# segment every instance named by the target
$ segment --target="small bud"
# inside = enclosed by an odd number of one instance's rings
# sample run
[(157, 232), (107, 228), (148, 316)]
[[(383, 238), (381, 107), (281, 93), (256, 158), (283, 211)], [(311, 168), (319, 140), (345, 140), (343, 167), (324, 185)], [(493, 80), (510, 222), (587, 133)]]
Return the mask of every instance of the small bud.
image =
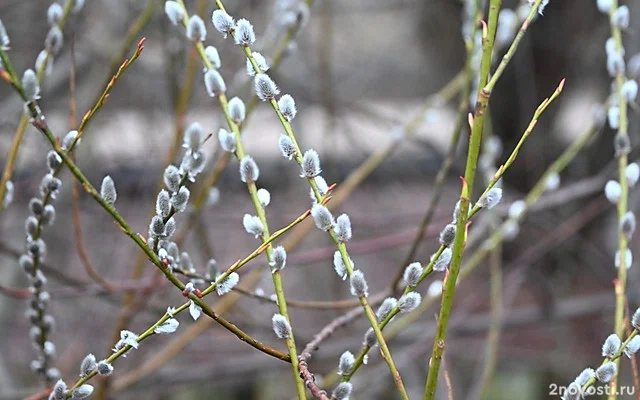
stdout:
[(277, 313), (273, 315), (272, 320), (273, 329), (276, 335), (280, 339), (286, 339), (290, 337), (291, 333), (291, 327), (288, 321), (283, 315)]
[(615, 157), (619, 157), (623, 155), (628, 155), (631, 151), (631, 146), (629, 136), (625, 133), (618, 131), (614, 138), (614, 143)]
[(292, 140), (286, 135), (282, 134), (279, 138), (279, 145), (281, 153), (284, 157), (290, 160), (296, 155), (296, 148)]
[(609, 180), (605, 186), (605, 195), (608, 200), (613, 204), (617, 204), (620, 198), (621, 194), (621, 187), (618, 182), (613, 180)]
[(272, 272), (279, 271), (285, 267), (286, 263), (287, 254), (285, 249), (282, 245), (274, 248), (271, 256), (269, 265), (272, 267)]
[(602, 347), (602, 356), (611, 359), (614, 357), (620, 348), (621, 344), (620, 339), (615, 333), (608, 336), (604, 343)]
[(636, 221), (635, 214), (631, 211), (629, 211), (624, 214), (620, 223), (620, 230), (629, 241), (633, 235), (635, 231), (636, 225)]
[(635, 335), (629, 342), (628, 342), (624, 349), (624, 353), (628, 358), (632, 358), (632, 357), (640, 348), (640, 336)]
[(427, 291), (428, 296), (431, 297), (437, 297), (441, 295), (443, 286), (443, 281), (439, 280), (434, 280), (430, 285)]
[(355, 270), (351, 275), (350, 280), (350, 291), (353, 296), (362, 297), (368, 297), (368, 285), (365, 278), (363, 273), (359, 270)]
[(156, 214), (164, 218), (168, 217), (171, 211), (170, 196), (168, 192), (163, 188), (158, 194), (156, 201)]
[(204, 75), (204, 80), (206, 89), (210, 97), (215, 97), (216, 95), (220, 95), (226, 92), (226, 85), (223, 78), (217, 70), (208, 70)]
[(243, 226), (247, 232), (253, 235), (257, 238), (263, 235), (265, 230), (263, 225), (259, 217), (250, 215), (246, 213), (243, 218)]
[(152, 219), (149, 226), (149, 236), (158, 236), (163, 235), (165, 228), (164, 221), (163, 223), (163, 218), (157, 215), (155, 215)]
[(331, 213), (328, 208), (323, 205), (319, 204), (315, 204), (311, 209), (311, 214), (318, 229), (326, 231), (330, 230), (335, 224), (334, 219)]
[(183, 18), (183, 10), (181, 6), (175, 1), (166, 1), (164, 7), (165, 13), (170, 21), (173, 25), (177, 25)]
[(349, 351), (345, 351), (340, 357), (339, 361), (338, 370), (338, 375), (344, 376), (348, 375), (352, 368), (355, 363), (355, 358), (353, 354)]
[[(339, 251), (335, 251), (337, 252), (334, 252), (333, 265), (334, 263), (334, 269), (337, 274), (342, 280), (346, 280), (347, 276), (347, 270), (341, 255)], [(354, 265), (352, 261), (351, 263), (352, 267)]]
[(32, 213), (36, 216), (40, 216), (43, 212), (44, 208), (42, 201), (38, 198), (33, 198), (32, 197), (29, 203), (29, 208)]
[(172, 206), (176, 209), (177, 212), (183, 212), (186, 208), (190, 195), (190, 190), (184, 186), (181, 187), (177, 193), (174, 193), (171, 199)]
[(2, 201), (3, 207), (7, 207), (12, 203), (14, 195), (14, 185), (12, 181), (8, 179), (5, 185), (5, 194), (4, 199), (0, 199)]
[(407, 313), (412, 311), (420, 305), (421, 301), (421, 297), (419, 293), (415, 292), (411, 292), (402, 296), (398, 301), (398, 307), (401, 313)]
[(419, 262), (414, 262), (407, 266), (404, 271), (403, 277), (405, 284), (409, 287), (415, 287), (419, 282), (421, 276), (423, 272), (423, 268)]
[(88, 354), (83, 360), (81, 363), (80, 372), (80, 377), (86, 377), (92, 372), (96, 369), (97, 365), (95, 356), (92, 354)]
[(41, 239), (37, 239), (32, 241), (28, 244), (27, 249), (32, 256), (35, 257), (40, 257), (40, 258), (44, 257), (44, 256), (46, 252), (46, 246), (45, 242)]
[(482, 208), (492, 209), (494, 207), (499, 203), (502, 197), (502, 189), (494, 187), (495, 188), (490, 189), (486, 194), (482, 196), (478, 202), (478, 205)]
[(337, 400), (348, 400), (350, 395), (352, 391), (352, 384), (349, 382), (341, 382), (334, 390), (331, 397)]
[(352, 236), (352, 231), (350, 219), (347, 214), (342, 214), (336, 219), (336, 223), (334, 231), (340, 242), (344, 243), (350, 240)]
[[(252, 57), (256, 64), (258, 68), (258, 73), (263, 73), (269, 70), (270, 67), (269, 64), (261, 53), (257, 52), (253, 52)], [(251, 59), (247, 58), (246, 63), (246, 71), (249, 76), (255, 76), (256, 72)]]
[(396, 299), (392, 297), (387, 297), (382, 303), (378, 309), (376, 313), (376, 314), (378, 321), (381, 321), (385, 319), (396, 306), (398, 302), (397, 301)]
[(189, 19), (186, 29), (186, 35), (189, 40), (196, 41), (204, 41), (206, 38), (206, 27), (202, 19), (197, 15), (192, 15)]
[(252, 157), (246, 154), (240, 162), (240, 174), (242, 182), (249, 183), (257, 181), (259, 177), (259, 169), (256, 163)]
[(33, 271), (33, 266), (34, 266), (33, 262), (33, 258), (29, 255), (24, 254), (26, 255), (21, 255), (19, 259), (19, 264), (20, 266), (25, 272), (26, 273), (31, 275)]
[(44, 176), (42, 180), (40, 189), (42, 195), (50, 194), (55, 199), (55, 195), (59, 189), (61, 185), (61, 179), (56, 178), (53, 174), (49, 173)]
[(93, 393), (94, 389), (95, 388), (91, 385), (87, 384), (84, 384), (74, 390), (73, 391), (71, 397), (72, 400), (76, 400), (85, 399), (89, 397)]
[(63, 34), (60, 28), (56, 25), (51, 28), (48, 33), (45, 39), (45, 48), (48, 52), (54, 56), (58, 54), (61, 49), (63, 45)]
[(289, 122), (294, 119), (297, 113), (296, 105), (293, 97), (288, 94), (284, 94), (278, 101), (278, 107), (280, 111), (285, 118)]
[(551, 191), (555, 190), (560, 186), (560, 182), (561, 182), (559, 174), (555, 172), (552, 172), (547, 178), (545, 184), (545, 190), (547, 191)]
[(57, 3), (52, 3), (49, 7), (47, 11), (47, 18), (48, 22), (51, 27), (58, 25), (63, 15), (63, 9), (61, 5)]
[(103, 180), (101, 186), (101, 197), (107, 204), (112, 205), (114, 204), (117, 198), (117, 194), (114, 182), (110, 176), (106, 176)]
[(269, 191), (263, 188), (262, 188), (257, 191), (257, 196), (259, 201), (263, 208), (269, 205), (270, 204), (271, 196)]
[(76, 140), (78, 134), (77, 130), (70, 130), (65, 136), (62, 141), (61, 147), (62, 149), (67, 151), (71, 150), (71, 145), (75, 142), (76, 146), (80, 143), (80, 139)]
[(237, 21), (234, 33), (234, 39), (236, 44), (243, 46), (250, 46), (255, 42), (256, 38), (253, 26), (247, 19), (241, 19)]
[(211, 187), (208, 192), (207, 199), (206, 203), (207, 207), (211, 207), (215, 205), (219, 202), (220, 198), (220, 189), (216, 187)]
[(53, 205), (49, 204), (45, 206), (41, 218), (40, 216), (40, 221), (42, 226), (47, 226), (51, 224), (52, 224), (55, 219), (55, 208)]
[[(54, 171), (58, 169), (61, 165), (62, 164), (62, 160), (60, 156), (53, 150), (50, 150), (47, 154), (46, 161), (47, 159), (47, 166), (50, 170)], [(56, 4), (58, 3), (53, 3)]]
[(262, 73), (256, 75), (254, 81), (254, 87), (257, 95), (260, 99), (264, 101), (272, 99), (281, 92), (273, 81), (268, 75)]
[(175, 192), (179, 190), (180, 186), (181, 177), (178, 168), (173, 165), (170, 165), (165, 169), (163, 178), (165, 186), (172, 192)]
[(621, 90), (621, 92), (624, 98), (627, 102), (634, 102), (637, 96), (638, 92), (638, 85), (636, 81), (634, 80), (628, 80), (622, 85)]
[(207, 269), (206, 276), (204, 276), (208, 279), (211, 279), (217, 276), (217, 263), (215, 259), (209, 259), (207, 263)]
[(634, 313), (632, 317), (632, 325), (636, 330), (640, 330), (640, 308), (638, 308)]
[(439, 238), (440, 243), (442, 246), (449, 247), (453, 242), (455, 238), (456, 234), (456, 225), (452, 224), (449, 224), (445, 226), (445, 227), (441, 232)]
[(302, 164), (302, 169), (300, 177), (305, 178), (312, 178), (318, 176), (321, 172), (320, 165), (320, 161), (318, 153), (315, 150), (311, 149), (305, 152), (303, 157)]
[[(625, 268), (628, 269), (632, 266), (633, 260), (633, 256), (632, 251), (628, 248), (626, 249), (625, 250), (625, 259), (624, 257)], [(621, 262), (619, 250), (615, 252), (614, 259), (614, 264), (616, 268), (620, 268), (620, 264)]]
[(610, 11), (612, 6), (612, 0), (597, 0), (597, 6), (600, 12), (601, 12), (605, 14), (609, 14)]
[(112, 374), (114, 370), (114, 368), (111, 364), (106, 361), (108, 360), (103, 360), (99, 362), (98, 361), (97, 368), (98, 374), (102, 376), (108, 376)]
[(640, 177), (640, 168), (637, 163), (630, 163), (625, 170), (625, 174), (627, 179), (628, 184), (630, 187), (634, 187), (638, 181)]
[(630, 17), (629, 8), (625, 5), (618, 7), (613, 14), (612, 23), (621, 29), (626, 29), (629, 27)]
[(215, 28), (221, 33), (223, 33), (225, 39), (230, 32), (235, 28), (235, 24), (234, 19), (225, 12), (219, 9), (213, 12), (212, 17), (212, 22)]
[(36, 235), (38, 228), (38, 220), (35, 216), (30, 216), (26, 218), (25, 223), (25, 232), (28, 236), (33, 237)]
[(596, 379), (601, 382), (607, 383), (617, 375), (617, 365), (613, 362), (609, 361), (598, 368), (595, 373)]
[(33, 70), (27, 69), (23, 74), (22, 80), (22, 84), (24, 92), (24, 94), (28, 101), (36, 100), (40, 98), (39, 93), (40, 95), (40, 89), (36, 74)]
[(229, 113), (232, 120), (238, 124), (242, 123), (246, 117), (246, 108), (244, 102), (238, 97), (234, 97), (229, 101), (228, 105), (229, 109)]
[(225, 279), (216, 286), (216, 291), (219, 296), (221, 296), (231, 291), (239, 282), (240, 277), (237, 273), (233, 272), (233, 273), (229, 274)]

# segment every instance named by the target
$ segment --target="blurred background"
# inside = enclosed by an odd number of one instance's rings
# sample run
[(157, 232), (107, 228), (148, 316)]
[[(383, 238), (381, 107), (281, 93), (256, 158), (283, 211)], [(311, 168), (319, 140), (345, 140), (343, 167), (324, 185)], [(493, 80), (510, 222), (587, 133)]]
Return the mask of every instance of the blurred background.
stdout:
[[(366, 274), (372, 295), (385, 291), (401, 269), (436, 188), (434, 182), (447, 152), (455, 122), (460, 96), (443, 91), (463, 68), (466, 56), (462, 33), (463, 3), (450, 0), (315, 0), (279, 66), (269, 71), (282, 90), (295, 98), (300, 113), (292, 123), (302, 149), (313, 148), (320, 153), (324, 178), (338, 189), (367, 158), (388, 149), (379, 163), (333, 212), (350, 214), (355, 233), (349, 248), (355, 264)], [(561, 174), (559, 187), (545, 195), (521, 224), (519, 235), (480, 264), (458, 287), (444, 364), (455, 399), (478, 399), (490, 353), (486, 351), (491, 317), (491, 284), (499, 277), (503, 304), (495, 368), (484, 390), (487, 399), (548, 399), (551, 385), (568, 385), (583, 368), (601, 364), (601, 344), (613, 329), (616, 229), (615, 209), (603, 196), (604, 182), (617, 175), (612, 143), (614, 132), (604, 126)], [(201, 190), (219, 155), (216, 132), (226, 125), (216, 100), (207, 96), (198, 59), (182, 28), (169, 23), (160, 0), (93, 0), (66, 22), (63, 47), (42, 87), (42, 109), (52, 130), (61, 138), (96, 101), (116, 66), (132, 53), (140, 37), (146, 37), (145, 50), (115, 86), (103, 108), (91, 122), (76, 153), (77, 163), (96, 187), (109, 174), (118, 189), (117, 210), (145, 237), (161, 178), (176, 137), (188, 124), (197, 121), (215, 136), (204, 145), (209, 164), (192, 189)], [(543, 16), (533, 23), (492, 95), (488, 132), (503, 144), (493, 168), (505, 161), (526, 128), (536, 107), (566, 77), (565, 91), (545, 113), (505, 177), (503, 204), (491, 213), (481, 213), (471, 227), (466, 259), (479, 249), (513, 201), (524, 198), (549, 165), (603, 115), (595, 110), (607, 100), (611, 82), (606, 70), (605, 41), (610, 35), (610, 23), (591, 0), (551, 0)], [(79, 226), (88, 261), (116, 290), (106, 291), (88, 275), (78, 253), (72, 203), (72, 175), (64, 171), (54, 226), (43, 231), (49, 249), (44, 268), (57, 328), (50, 338), (57, 346), (56, 366), (67, 383), (76, 380), (80, 362), (88, 352), (105, 359), (115, 342), (117, 321), (126, 318), (126, 329), (141, 333), (167, 310), (185, 301), (146, 260), (138, 281), (132, 278), (142, 253), (84, 191), (79, 198)], [(184, 312), (176, 334), (152, 337), (114, 364), (115, 371), (107, 383), (93, 380), (110, 399), (290, 399), (295, 392), (289, 366), (258, 352), (203, 316), (196, 323)], [(24, 250), (24, 226), (29, 198), (37, 195), (49, 144), (29, 125), (19, 152), (13, 177), (15, 198), (0, 216), (0, 399), (22, 399), (43, 389), (28, 365), (36, 353), (29, 342), (24, 291), (30, 285), (15, 260)], [(254, 250), (260, 243), (242, 229), (242, 216), (253, 211), (245, 186), (238, 178), (238, 162), (232, 159), (216, 184), (220, 199), (197, 213), (181, 248), (189, 252), (199, 274), (204, 274), (207, 260), (214, 257), (222, 270)], [(267, 214), (272, 231), (285, 226), (310, 207), (308, 188), (293, 163), (281, 157), (276, 142), (283, 129), (269, 106), (260, 102), (242, 132), (246, 148), (261, 168), (259, 184), (273, 195)], [(333, 272), (333, 243), (307, 220), (282, 240), (294, 246), (283, 274), (287, 298), (298, 302), (351, 300), (348, 288)], [(0, 17), (11, 38), (10, 58), (19, 74), (33, 66), (48, 32), (46, 0), (5, 0), (0, 3)], [(422, 398), (438, 301), (388, 341), (411, 397)], [(250, 18), (259, 37), (255, 48), (272, 60), (287, 35), (281, 23), (298, 2), (241, 0), (224, 2), (231, 16)], [(257, 339), (286, 352), (285, 344), (274, 337), (270, 321), (276, 305), (235, 291), (222, 298), (212, 295), (206, 300), (218, 312)], [(252, 94), (241, 50), (216, 32), (210, 22), (214, 1), (187, 0), (190, 14), (199, 10), (209, 30), (205, 44), (218, 48), (230, 98), (237, 95), (248, 101)], [(442, 197), (413, 261), (426, 262), (438, 245), (437, 234), (450, 221), (464, 171), (468, 128), (465, 121)], [(335, 382), (335, 369), (342, 351), (359, 352), (368, 323), (362, 317), (339, 329), (315, 351), (309, 365), (322, 388), (327, 377)], [(398, 396), (381, 356), (373, 350), (367, 364), (354, 377), (354, 398), (392, 399)], [(348, 310), (289, 306), (299, 351), (324, 326)], [(0, 165), (5, 165), (23, 108), (16, 94), (5, 84), (0, 85)], [(264, 257), (258, 257), (240, 271), (242, 288), (269, 296), (274, 292)], [(639, 2), (628, 1), (632, 24), (623, 36), (627, 57), (640, 52)], [(631, 311), (640, 304), (637, 265), (629, 269), (628, 294)], [(638, 157), (638, 107), (630, 111), (631, 161)], [(76, 122), (70, 121), (70, 76), (75, 57)], [(631, 362), (622, 360), (622, 386), (633, 384)], [(444, 275), (434, 275), (418, 289), (427, 298), (429, 285)], [(628, 208), (637, 212), (640, 196), (632, 190)], [(441, 373), (438, 398), (447, 398), (447, 386)], [(517, 10), (523, 2), (503, 0), (503, 7)], [(177, 216), (179, 232), (186, 225), (187, 213)], [(131, 293), (137, 306), (122, 309)], [(480, 178), (474, 193), (481, 193), (485, 180)], [(636, 238), (629, 244), (634, 253), (640, 248)], [(181, 150), (171, 160), (179, 163)]]

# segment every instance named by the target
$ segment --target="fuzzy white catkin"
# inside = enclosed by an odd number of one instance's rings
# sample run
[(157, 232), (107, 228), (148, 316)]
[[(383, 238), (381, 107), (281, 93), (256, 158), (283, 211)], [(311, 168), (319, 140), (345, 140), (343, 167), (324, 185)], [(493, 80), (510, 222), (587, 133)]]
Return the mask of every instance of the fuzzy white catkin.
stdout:
[(89, 375), (92, 371), (96, 369), (97, 365), (96, 359), (94, 355), (93, 354), (89, 354), (82, 360), (80, 370), (80, 377), (85, 377)]
[(110, 176), (106, 176), (103, 180), (101, 186), (101, 196), (105, 202), (110, 205), (114, 204), (117, 198), (117, 193), (114, 182)]
[(621, 92), (624, 98), (627, 102), (634, 102), (636, 99), (638, 92), (638, 83), (634, 80), (628, 80), (622, 85), (621, 90)]
[(226, 85), (224, 80), (218, 71), (214, 69), (215, 70), (208, 70), (204, 75), (204, 79), (206, 90), (210, 97), (214, 97), (223, 93), (226, 92)]
[(336, 223), (334, 231), (340, 242), (344, 243), (350, 240), (352, 236), (352, 231), (350, 219), (347, 214), (342, 214), (336, 219)]
[(273, 329), (276, 335), (280, 339), (286, 339), (290, 337), (291, 333), (291, 327), (289, 323), (286, 318), (282, 315), (277, 313), (273, 315), (272, 320)]
[(597, 6), (600, 11), (601, 12), (607, 14), (608, 14), (612, 6), (612, 0), (597, 0)]
[(322, 230), (327, 231), (333, 227), (335, 223), (333, 216), (326, 206), (319, 204), (315, 204), (311, 209), (311, 214), (318, 229)]
[(435, 280), (437, 281), (432, 282), (429, 287), (427, 291), (428, 296), (431, 297), (436, 297), (442, 295), (443, 281), (439, 280)]
[(624, 349), (624, 352), (627, 357), (630, 358), (636, 353), (640, 350), (640, 336), (634, 336), (627, 344)]
[(478, 202), (478, 205), (482, 208), (492, 209), (494, 207), (501, 201), (503, 192), (501, 188), (495, 188), (490, 189), (486, 194), (482, 196)]
[(640, 330), (640, 308), (638, 308), (634, 313), (632, 317), (632, 322), (631, 320), (632, 325), (635, 329)]
[(636, 219), (635, 214), (631, 211), (629, 211), (624, 214), (620, 223), (620, 229), (627, 239), (627, 240), (631, 240), (636, 228)]
[(175, 1), (170, 0), (165, 2), (164, 9), (165, 13), (170, 21), (173, 25), (177, 25), (183, 18), (183, 10), (181, 6)]
[(74, 6), (73, 4), (72, 13), (77, 14), (83, 7), (85, 3), (85, 0), (73, 0)]
[(288, 94), (284, 94), (286, 95), (281, 96), (278, 102), (278, 107), (280, 111), (283, 115), (287, 121), (292, 121), (295, 117), (297, 113), (297, 109), (296, 107), (295, 100)]
[(62, 163), (62, 159), (54, 150), (50, 150), (47, 154), (47, 167), (49, 168), (50, 172), (52, 172), (56, 170), (60, 167)]
[(50, 399), (57, 400), (62, 400), (66, 399), (67, 386), (65, 382), (60, 379), (56, 383), (51, 394)]
[(620, 184), (616, 181), (610, 179), (605, 185), (605, 190), (604, 188), (606, 198), (613, 204), (617, 204), (620, 199), (622, 189)]
[(48, 33), (45, 39), (45, 48), (51, 55), (55, 56), (59, 53), (62, 48), (63, 44), (63, 34), (60, 28), (56, 25), (51, 28)]
[[(62, 150), (69, 150), (72, 144), (76, 139), (78, 137), (78, 133), (77, 130), (71, 130), (63, 138), (61, 146)], [(80, 143), (80, 139), (79, 138), (76, 142), (76, 146)]]
[[(347, 276), (347, 271), (341, 255), (339, 251), (335, 251), (333, 259), (334, 269), (336, 273), (342, 280), (346, 280)], [(352, 267), (353, 266), (353, 262), (351, 262)]]
[(419, 293), (415, 292), (411, 292), (402, 296), (398, 301), (398, 307), (401, 313), (407, 313), (412, 311), (420, 305), (421, 301), (421, 297)]
[(578, 375), (574, 381), (576, 383), (581, 386), (583, 386), (588, 381), (595, 376), (595, 371), (591, 368), (586, 368)]
[(352, 389), (352, 384), (349, 382), (342, 382), (335, 388), (332, 394), (332, 398), (336, 399), (337, 400), (348, 400), (350, 395), (351, 395)]
[(629, 26), (630, 18), (630, 14), (629, 9), (626, 5), (622, 5), (617, 8), (614, 13), (612, 20), (613, 24), (617, 26), (621, 29), (627, 29)]
[(610, 361), (600, 366), (596, 371), (595, 375), (599, 382), (607, 383), (617, 375), (617, 367), (615, 363)]
[(526, 202), (523, 200), (518, 200), (513, 202), (509, 208), (508, 213), (509, 218), (514, 219), (519, 219), (522, 214), (526, 208)]
[(72, 391), (71, 398), (73, 400), (87, 399), (93, 393), (94, 389), (92, 385), (86, 384), (84, 384)]
[[(261, 53), (257, 52), (252, 52), (253, 61), (254, 61), (258, 68), (258, 73), (265, 72), (269, 70), (270, 66), (265, 57)], [(249, 76), (255, 76), (256, 70), (253, 64), (250, 59), (246, 59), (246, 71)]]
[(0, 45), (4, 51), (9, 50), (10, 40), (10, 39), (4, 26), (1, 20), (0, 21)]
[(269, 191), (263, 188), (262, 188), (257, 191), (257, 196), (259, 201), (263, 208), (268, 206), (270, 204), (271, 196)]
[(25, 96), (28, 101), (39, 99), (40, 88), (38, 82), (37, 77), (35, 73), (32, 69), (28, 69), (23, 73), (22, 80), (22, 84)]
[(180, 186), (181, 177), (178, 168), (173, 165), (169, 165), (164, 172), (163, 178), (165, 186), (172, 192), (175, 192), (179, 190)]
[(355, 270), (351, 275), (350, 280), (350, 291), (353, 296), (362, 297), (368, 297), (368, 285), (365, 278), (363, 273), (359, 270)]
[(103, 361), (98, 362), (97, 367), (98, 374), (102, 376), (108, 376), (112, 374), (114, 370), (114, 367), (109, 363), (105, 360), (101, 360)]
[(163, 221), (163, 218), (157, 215), (152, 218), (152, 219), (149, 226), (149, 235), (152, 236), (159, 236), (163, 234), (165, 230), (165, 225)]
[(231, 291), (239, 282), (240, 278), (238, 273), (234, 272), (229, 274), (225, 279), (216, 286), (216, 291), (219, 296), (221, 296)]
[(254, 81), (254, 88), (258, 97), (263, 101), (266, 101), (272, 99), (280, 93), (280, 91), (275, 83), (268, 75), (262, 73), (256, 75)]
[(169, 193), (165, 190), (163, 188), (158, 194), (156, 201), (156, 214), (164, 218), (168, 216), (171, 210), (170, 197)]
[(218, 131), (218, 137), (220, 146), (223, 150), (227, 152), (232, 153), (236, 151), (237, 142), (234, 134), (222, 128)]
[(629, 137), (627, 133), (618, 130), (614, 138), (614, 144), (615, 156), (618, 157), (629, 154), (631, 150), (631, 146)]
[(189, 40), (196, 41), (204, 41), (206, 38), (206, 27), (203, 20), (197, 15), (192, 15), (189, 19), (186, 29), (186, 35)]
[[(624, 257), (625, 268), (627, 269), (631, 268), (633, 261), (633, 256), (632, 251), (628, 248), (626, 249), (625, 250), (625, 259)], [(615, 253), (614, 258), (614, 264), (616, 268), (619, 268), (621, 263), (620, 254), (618, 249)]]
[(243, 46), (250, 46), (255, 42), (256, 38), (253, 26), (247, 19), (241, 19), (237, 21), (234, 33), (234, 39), (236, 44)]
[(555, 172), (552, 172), (547, 178), (545, 184), (545, 190), (549, 191), (553, 191), (557, 189), (560, 185), (561, 180), (559, 174)]
[(409, 287), (415, 287), (419, 282), (421, 275), (423, 272), (423, 268), (419, 262), (414, 262), (407, 266), (404, 271), (403, 277), (405, 284)]
[(235, 28), (235, 23), (233, 18), (225, 12), (219, 9), (212, 12), (212, 22), (215, 28), (221, 33), (223, 33), (225, 39), (230, 32)]
[(264, 234), (264, 227), (259, 217), (250, 215), (251, 214), (245, 214), (243, 218), (243, 226), (247, 232), (253, 235), (257, 238)]
[(318, 176), (321, 172), (320, 163), (320, 159), (318, 154), (314, 149), (309, 149), (304, 153), (301, 168), (301, 172), (300, 177), (305, 178), (312, 178)]
[[(451, 260), (452, 255), (452, 251), (451, 248), (447, 247), (443, 251), (433, 265), (433, 270), (439, 272), (444, 271), (449, 264)], [(431, 258), (432, 261), (435, 256), (435, 253)]]
[(229, 108), (229, 113), (232, 120), (238, 124), (242, 123), (246, 117), (246, 108), (244, 102), (239, 97), (235, 97), (230, 100), (228, 104)]
[(282, 245), (274, 248), (271, 256), (269, 265), (272, 267), (272, 271), (278, 271), (284, 268), (286, 265), (287, 254), (285, 249)]
[(630, 187), (634, 187), (638, 181), (640, 177), (640, 165), (639, 167), (637, 163), (631, 163), (626, 167), (625, 172), (626, 178), (628, 183)]
[(282, 156), (290, 160), (296, 155), (296, 149), (294, 144), (290, 137), (286, 136), (288, 135), (281, 134), (279, 138), (279, 146)]
[(574, 382), (573, 382), (569, 384), (569, 385), (564, 391), (564, 396), (563, 394), (562, 400), (579, 400), (582, 398), (582, 394), (581, 387), (578, 383)]
[(247, 183), (254, 182), (258, 180), (259, 176), (259, 169), (256, 163), (253, 158), (249, 155), (245, 155), (242, 159), (240, 163), (240, 173), (242, 182)]
[(449, 247), (453, 242), (455, 238), (456, 234), (456, 225), (452, 224), (449, 224), (445, 226), (445, 227), (441, 232), (439, 236), (439, 240), (441, 245), (447, 247)]
[(397, 300), (396, 299), (392, 297), (387, 297), (382, 303), (378, 309), (376, 313), (376, 318), (377, 316), (378, 321), (381, 321), (387, 317), (391, 311), (395, 308), (397, 304)]
[(349, 351), (345, 351), (340, 357), (339, 361), (338, 370), (338, 375), (344, 376), (349, 374), (355, 363), (355, 358), (353, 354)]
[(218, 52), (216, 47), (212, 46), (207, 46), (205, 49), (205, 54), (206, 58), (210, 61), (214, 68), (219, 69), (221, 66), (221, 60)]
[(61, 5), (57, 3), (52, 3), (49, 7), (47, 11), (47, 19), (50, 26), (53, 26), (58, 25), (62, 17), (63, 13), (63, 9)]
[(623, 56), (620, 52), (616, 51), (615, 52), (607, 53), (607, 57), (606, 62), (608, 72), (611, 77), (615, 77), (620, 74), (624, 74), (626, 69), (625, 62)]
[(171, 199), (172, 204), (175, 209), (179, 212), (183, 212), (186, 208), (190, 195), (190, 190), (184, 186), (179, 188), (178, 192), (173, 195)]
[(620, 348), (621, 344), (620, 338), (614, 333), (608, 336), (604, 343), (602, 347), (602, 357), (613, 358)]

